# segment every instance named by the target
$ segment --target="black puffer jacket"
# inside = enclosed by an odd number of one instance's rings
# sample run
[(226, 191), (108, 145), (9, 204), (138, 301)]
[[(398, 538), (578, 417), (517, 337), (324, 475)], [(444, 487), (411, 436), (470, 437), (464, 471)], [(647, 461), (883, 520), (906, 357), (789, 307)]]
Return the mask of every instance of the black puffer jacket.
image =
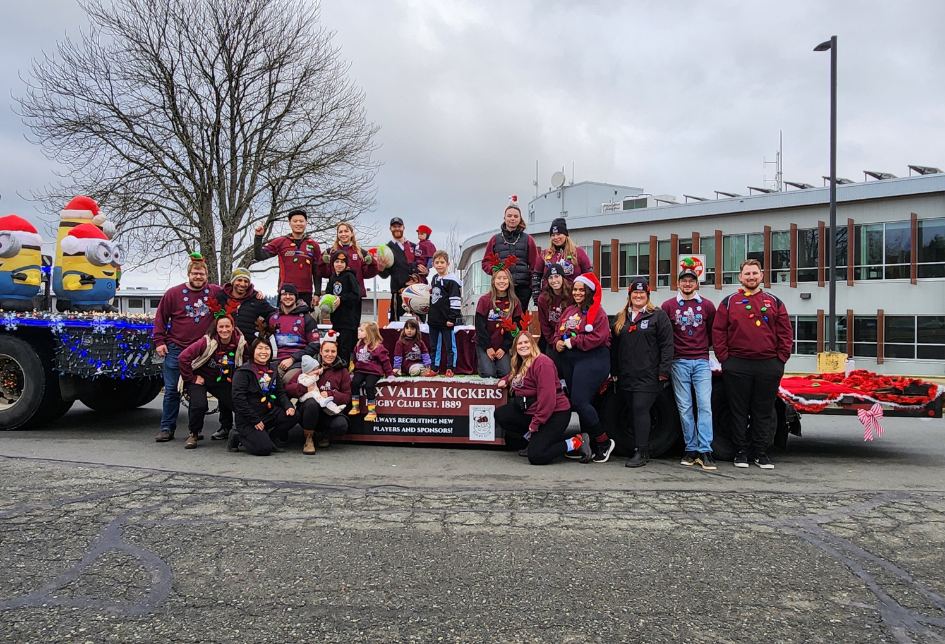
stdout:
[[(232, 386), (232, 401), (235, 414), (235, 423), (238, 430), (245, 431), (261, 422), (267, 422), (278, 414), (284, 415), (287, 409), (293, 408), (277, 370), (271, 370), (268, 366), (255, 368), (252, 361), (244, 364), (234, 372)], [(263, 372), (275, 381), (274, 388), (264, 393), (259, 381)]]
[(637, 318), (635, 322), (631, 322), (629, 312), (624, 326), (619, 332), (612, 328), (611, 357), (611, 374), (617, 378), (617, 387), (625, 391), (658, 392), (663, 388), (659, 376), (669, 379), (671, 375), (674, 346), (672, 324), (669, 318), (661, 308), (657, 307), (651, 312), (643, 311)]

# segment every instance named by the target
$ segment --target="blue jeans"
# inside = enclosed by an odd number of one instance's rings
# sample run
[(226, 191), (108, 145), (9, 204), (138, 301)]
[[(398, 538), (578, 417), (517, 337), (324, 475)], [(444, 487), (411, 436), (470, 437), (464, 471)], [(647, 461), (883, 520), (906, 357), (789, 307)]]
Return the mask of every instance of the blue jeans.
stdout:
[[(712, 377), (708, 359), (676, 359), (672, 365), (673, 388), (681, 420), (683, 433), (686, 444), (686, 451), (702, 452), (711, 452), (711, 445), (713, 438), (712, 409), (711, 403)], [(694, 388), (698, 413), (698, 427), (694, 418), (692, 394)]]
[(160, 429), (173, 434), (176, 429), (179, 412), (181, 396), (177, 389), (180, 376), (179, 363), (179, 356), (183, 349), (173, 344), (167, 344), (168, 353), (165, 357), (162, 370), (164, 382), (164, 393), (162, 415)]

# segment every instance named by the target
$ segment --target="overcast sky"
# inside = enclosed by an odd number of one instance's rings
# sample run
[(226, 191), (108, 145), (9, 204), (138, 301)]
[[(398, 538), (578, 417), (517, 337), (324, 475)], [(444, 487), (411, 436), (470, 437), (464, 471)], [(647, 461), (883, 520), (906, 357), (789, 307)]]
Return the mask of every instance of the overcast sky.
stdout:
[[(629, 1), (323, 0), (322, 21), (335, 33), (353, 78), (366, 92), (368, 117), (380, 126), (377, 209), (366, 220), (386, 223), (391, 215), (403, 216), (410, 231), (422, 223), (432, 226), (436, 244), (454, 222), (463, 237), (497, 226), (509, 193), (525, 201), (534, 195), (535, 161), (540, 162), (540, 186), (547, 189), (552, 171), (575, 166), (574, 178), (638, 186), (653, 194), (713, 196), (713, 189), (740, 192), (774, 174), (773, 166), (763, 167), (763, 158), (773, 159), (783, 129), (785, 179), (822, 185), (821, 176), (828, 173), (829, 53), (813, 53), (813, 46), (835, 34), (839, 36), (839, 176), (862, 181), (864, 169), (907, 175), (907, 164), (945, 166), (945, 38), (945, 1), (854, 1)], [(54, 168), (25, 137), (27, 130), (12, 109), (31, 59), (88, 23), (75, 0), (4, 0), (4, 35), (0, 42), (0, 85), (6, 90), (0, 111), (0, 210), (38, 218), (35, 206), (17, 197), (54, 179)], [(131, 274), (122, 284), (164, 286), (152, 274)]]

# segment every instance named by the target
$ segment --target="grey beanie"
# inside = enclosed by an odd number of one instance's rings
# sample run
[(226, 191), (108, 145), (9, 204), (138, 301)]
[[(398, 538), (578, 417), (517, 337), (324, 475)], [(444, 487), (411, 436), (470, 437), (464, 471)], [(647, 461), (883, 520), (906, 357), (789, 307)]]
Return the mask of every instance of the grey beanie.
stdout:
[(303, 355), (301, 361), (301, 368), (303, 373), (309, 373), (314, 370), (318, 367), (318, 361), (311, 356), (307, 355)]

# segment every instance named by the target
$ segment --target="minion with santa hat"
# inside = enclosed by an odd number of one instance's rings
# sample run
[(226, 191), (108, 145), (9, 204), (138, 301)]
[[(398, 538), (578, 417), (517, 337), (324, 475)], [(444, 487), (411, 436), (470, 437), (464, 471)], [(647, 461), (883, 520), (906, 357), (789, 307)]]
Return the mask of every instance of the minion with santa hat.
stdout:
[(59, 242), (61, 281), (54, 281), (54, 289), (62, 308), (88, 312), (112, 312), (117, 310), (109, 304), (115, 294), (119, 269), (124, 260), (124, 250), (120, 244), (110, 241), (102, 230), (91, 223), (82, 223), (72, 228)]
[(12, 214), (0, 218), (0, 309), (11, 311), (29, 311), (33, 309), (33, 297), (39, 293), (41, 282), (41, 266), (42, 262), (41, 249), (42, 239), (33, 225), (22, 217)]

